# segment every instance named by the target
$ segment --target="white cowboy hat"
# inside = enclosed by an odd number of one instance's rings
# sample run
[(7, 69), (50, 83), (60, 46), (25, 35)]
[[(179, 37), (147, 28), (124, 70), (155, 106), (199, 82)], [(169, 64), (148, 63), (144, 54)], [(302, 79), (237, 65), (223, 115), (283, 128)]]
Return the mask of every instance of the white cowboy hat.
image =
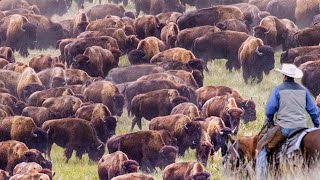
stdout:
[(301, 78), (303, 77), (303, 73), (296, 65), (292, 64), (288, 64), (284, 63), (280, 69), (278, 68), (277, 67), (276, 71), (281, 73), (287, 76), (294, 78)]

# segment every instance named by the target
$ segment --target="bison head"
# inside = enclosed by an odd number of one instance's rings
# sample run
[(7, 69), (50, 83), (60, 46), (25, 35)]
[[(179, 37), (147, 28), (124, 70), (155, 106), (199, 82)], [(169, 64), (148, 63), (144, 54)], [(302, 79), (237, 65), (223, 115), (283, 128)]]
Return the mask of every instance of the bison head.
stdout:
[(165, 167), (170, 164), (175, 163), (176, 158), (178, 151), (178, 149), (176, 147), (170, 146), (165, 145), (165, 146), (161, 148), (159, 152), (160, 155), (159, 159), (160, 157), (160, 162), (159, 166), (162, 170)]
[(126, 42), (127, 52), (129, 52), (137, 48), (138, 45), (140, 41), (136, 36), (137, 35), (131, 35), (127, 37), (126, 38)]
[(97, 142), (99, 143), (93, 143), (89, 148), (88, 155), (90, 160), (94, 161), (98, 161), (103, 155), (105, 151), (105, 144), (100, 141)]
[(54, 77), (52, 80), (52, 85), (51, 83), (52, 88), (60, 87), (64, 87), (66, 85), (66, 81), (65, 78), (58, 77)]
[(46, 152), (47, 148), (48, 137), (48, 133), (42, 129), (37, 127), (33, 129), (31, 133), (32, 140), (28, 144), (29, 147), (34, 148), (38, 150), (43, 153)]
[(23, 101), (17, 101), (14, 106), (12, 110), (13, 110), (15, 114), (22, 114), (23, 109), (27, 106)]
[(123, 162), (121, 166), (125, 173), (125, 174), (129, 173), (133, 173), (138, 171), (139, 167), (139, 166), (138, 162), (137, 162), (133, 160), (127, 160)]
[(130, 64), (134, 65), (135, 64), (139, 64), (148, 63), (149, 60), (147, 59), (146, 52), (144, 50), (136, 49), (128, 53), (128, 59), (130, 63)]
[(253, 28), (254, 34), (254, 36), (263, 40), (264, 40), (266, 36), (269, 32), (268, 29), (262, 26), (257, 26)]
[[(22, 33), (23, 31), (28, 42), (32, 45), (38, 40), (37, 39), (37, 26), (31, 23), (26, 23), (22, 25), (21, 29)], [(34, 46), (30, 46), (32, 47)]]
[(83, 21), (79, 23), (78, 23), (76, 27), (76, 29), (74, 33), (76, 34), (74, 35), (78, 35), (86, 30), (86, 28), (89, 23), (90, 22)]
[(184, 138), (188, 140), (188, 145), (193, 149), (195, 149), (199, 143), (201, 135), (201, 126), (199, 122), (197, 122), (191, 121), (193, 122), (189, 122), (184, 125), (184, 129), (186, 137)]
[(242, 103), (241, 107), (243, 108), (244, 112), (242, 116), (241, 116), (245, 123), (249, 123), (247, 122), (256, 120), (256, 106), (253, 100), (251, 99), (247, 100), (244, 100)]
[(199, 87), (203, 87), (204, 76), (202, 72), (197, 70), (193, 70), (192, 73), (192, 75), (197, 83)]
[(229, 108), (231, 109), (227, 109), (225, 113), (227, 117), (227, 122), (225, 122), (226, 126), (229, 127), (236, 132), (238, 131), (238, 127), (240, 122), (240, 117), (243, 115), (244, 111), (242, 109), (238, 108)]
[(212, 151), (213, 145), (209, 142), (200, 142), (200, 143), (196, 149), (196, 155), (197, 161), (206, 166), (207, 164), (208, 159), (210, 155), (211, 149)]
[(23, 99), (21, 100), (27, 101), (27, 100), (31, 94), (35, 92), (44, 90), (46, 88), (42, 85), (38, 85), (40, 84), (31, 83), (33, 84), (29, 84), (23, 88), (22, 93), (23, 91)]
[(198, 172), (190, 176), (190, 179), (193, 180), (210, 180), (210, 174), (207, 172)]
[(103, 140), (104, 142), (112, 136), (115, 135), (115, 131), (117, 122), (115, 118), (110, 116), (105, 117), (102, 121), (103, 121), (103, 128), (104, 132), (108, 133), (105, 135), (107, 136), (103, 138)]
[(26, 151), (25, 151), (22, 156), (22, 161), (25, 162), (34, 162), (39, 164), (43, 168), (50, 169), (50, 170), (52, 169), (52, 165), (51, 161), (47, 160), (42, 156), (41, 152), (35, 149), (30, 149)]
[(274, 49), (272, 47), (268, 46), (260, 46), (257, 50), (261, 53), (263, 54), (261, 56), (260, 54), (260, 59), (263, 63), (263, 70), (266, 75), (268, 75), (271, 70), (274, 69), (275, 60), (274, 55)]
[(110, 110), (112, 114), (120, 117), (121, 116), (123, 112), (123, 108), (125, 103), (124, 96), (120, 94), (119, 94), (112, 96), (112, 102), (111, 106), (107, 106), (110, 107)]
[(204, 62), (203, 60), (199, 59), (193, 59), (188, 61), (188, 65), (193, 69), (191, 70), (200, 70), (198, 71), (203, 72), (205, 63)]

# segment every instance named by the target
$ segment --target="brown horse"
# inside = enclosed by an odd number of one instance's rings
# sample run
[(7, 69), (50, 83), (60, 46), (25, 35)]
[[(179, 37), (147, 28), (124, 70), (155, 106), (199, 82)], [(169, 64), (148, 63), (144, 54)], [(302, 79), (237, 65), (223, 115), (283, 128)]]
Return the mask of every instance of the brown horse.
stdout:
[[(230, 139), (230, 144), (229, 142), (228, 150), (226, 155), (223, 159), (223, 163), (225, 167), (227, 166), (233, 170), (239, 168), (240, 165), (245, 165), (249, 164), (254, 165), (257, 154), (256, 151), (257, 145), (259, 141), (263, 136), (265, 131), (268, 128), (263, 128), (259, 134), (251, 136), (239, 136), (235, 139)], [(301, 142), (300, 146), (301, 154), (299, 158), (303, 158), (303, 162), (306, 167), (310, 167), (320, 159), (320, 128), (310, 132), (305, 135)], [(271, 157), (271, 159), (273, 158), (275, 157)]]

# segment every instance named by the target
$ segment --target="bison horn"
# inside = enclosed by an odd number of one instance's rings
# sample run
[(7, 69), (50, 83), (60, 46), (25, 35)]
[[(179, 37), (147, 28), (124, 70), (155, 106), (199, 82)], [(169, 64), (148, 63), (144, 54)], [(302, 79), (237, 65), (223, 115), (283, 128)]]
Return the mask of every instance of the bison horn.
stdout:
[(232, 130), (232, 134), (236, 134), (235, 133), (237, 129), (237, 126)]
[(184, 127), (187, 131), (188, 129), (187, 124), (185, 124)]
[(102, 142), (97, 148), (98, 151), (103, 145)]
[(22, 24), (20, 30), (23, 32), (27, 31), (22, 27)]
[(260, 56), (264, 55), (263, 54), (263, 53), (259, 51), (259, 47), (256, 48), (256, 53)]
[(32, 136), (37, 137), (39, 136), (33, 132), (32, 133), (31, 132)]

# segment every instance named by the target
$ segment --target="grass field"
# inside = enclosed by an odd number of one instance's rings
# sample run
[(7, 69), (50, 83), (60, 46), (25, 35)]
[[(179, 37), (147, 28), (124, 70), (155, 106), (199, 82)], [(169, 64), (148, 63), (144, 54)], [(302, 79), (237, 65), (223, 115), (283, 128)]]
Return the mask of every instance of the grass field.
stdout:
[[(264, 107), (268, 98), (269, 94), (274, 86), (282, 82), (282, 76), (274, 71), (271, 72), (268, 76), (264, 78), (261, 84), (252, 83), (250, 84), (245, 84), (243, 80), (241, 71), (234, 71), (230, 74), (225, 67), (225, 60), (219, 60), (208, 63), (209, 72), (205, 72), (205, 79), (204, 86), (213, 85), (223, 85), (231, 87), (238, 90), (245, 98), (253, 98), (257, 106), (257, 120), (246, 125), (242, 124), (240, 126), (239, 135), (252, 135), (258, 132), (262, 126), (264, 119)], [(74, 155), (70, 160), (68, 164), (64, 163), (63, 149), (54, 145), (52, 152), (53, 170), (56, 172), (55, 179), (60, 180), (91, 180), (98, 179), (97, 172), (97, 162), (90, 162), (86, 154), (82, 160), (77, 160)], [(221, 156), (219, 153), (211, 157), (206, 168), (208, 172), (210, 172), (212, 179), (238, 179), (237, 176), (233, 176), (229, 173), (224, 172), (221, 163)], [(122, 114), (117, 125), (117, 134), (122, 134), (130, 132), (131, 121), (126, 112)], [(23, 58), (16, 54), (18, 61), (26, 63), (35, 55), (44, 54), (49, 54), (55, 56), (59, 55), (59, 51), (54, 49), (49, 49), (43, 51), (35, 50), (31, 50), (29, 57)], [(319, 172), (314, 172), (311, 174), (307, 171), (297, 172), (292, 173), (288, 173), (284, 179), (301, 179), (299, 178), (307, 179), (307, 177), (319, 177)], [(193, 150), (189, 150), (184, 157), (179, 157), (176, 162), (187, 161), (195, 161), (195, 153)], [(63, 17), (54, 16), (52, 20), (59, 20), (72, 18), (77, 11), (74, 4), (70, 11)], [(161, 179), (161, 170), (157, 170), (159, 171), (151, 175), (156, 179)], [(122, 66), (128, 65), (127, 57), (122, 57), (120, 64)], [(276, 52), (276, 67), (279, 67), (280, 52)], [(146, 130), (148, 122), (143, 120), (143, 129)], [(128, 5), (131, 10), (133, 7), (132, 3)]]

